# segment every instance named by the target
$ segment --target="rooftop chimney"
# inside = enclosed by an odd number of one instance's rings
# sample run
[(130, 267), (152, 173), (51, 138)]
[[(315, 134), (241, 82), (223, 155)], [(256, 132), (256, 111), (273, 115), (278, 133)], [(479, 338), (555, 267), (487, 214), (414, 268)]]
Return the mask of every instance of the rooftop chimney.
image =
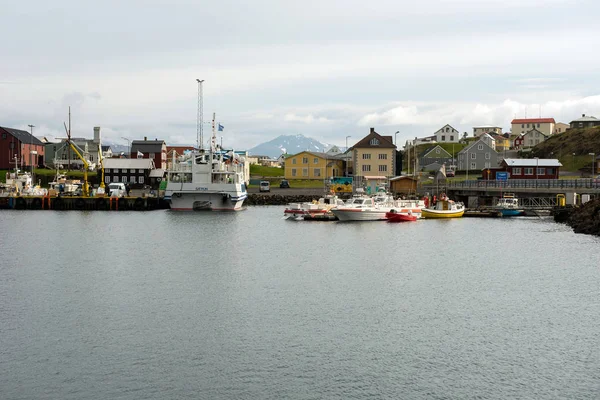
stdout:
[(145, 135), (144, 140), (145, 141), (147, 141), (147, 137)]
[(374, 127), (371, 127), (370, 129), (370, 133), (374, 133), (375, 132)]
[(94, 127), (94, 136), (93, 141), (94, 143), (99, 145), (101, 142), (100, 127)]
[(582, 114), (582, 117), (585, 117), (585, 114)]

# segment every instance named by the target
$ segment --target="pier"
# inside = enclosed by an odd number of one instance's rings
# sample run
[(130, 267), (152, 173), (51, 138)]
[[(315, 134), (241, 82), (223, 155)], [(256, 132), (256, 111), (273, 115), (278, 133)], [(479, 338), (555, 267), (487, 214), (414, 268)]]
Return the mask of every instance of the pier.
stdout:
[(20, 210), (73, 210), (106, 211), (148, 211), (158, 209), (165, 209), (169, 208), (168, 204), (162, 199), (155, 197), (93, 197), (71, 196), (19, 196), (15, 197), (0, 197), (0, 208)]

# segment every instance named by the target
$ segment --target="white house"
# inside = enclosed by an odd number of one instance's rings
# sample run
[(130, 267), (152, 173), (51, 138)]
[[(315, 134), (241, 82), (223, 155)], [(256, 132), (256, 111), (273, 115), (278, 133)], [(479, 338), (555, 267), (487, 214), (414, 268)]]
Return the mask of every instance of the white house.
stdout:
[(448, 124), (447, 124), (435, 132), (433, 136), (435, 136), (435, 141), (439, 143), (457, 143), (460, 139), (460, 135), (458, 131), (454, 128)]

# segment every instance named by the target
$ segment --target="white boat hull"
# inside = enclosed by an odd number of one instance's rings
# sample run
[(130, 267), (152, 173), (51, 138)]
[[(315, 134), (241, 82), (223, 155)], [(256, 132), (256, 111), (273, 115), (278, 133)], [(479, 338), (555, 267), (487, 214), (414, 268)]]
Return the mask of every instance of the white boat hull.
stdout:
[(235, 193), (230, 194), (218, 193), (208, 193), (178, 192), (166, 198), (169, 200), (171, 210), (180, 211), (237, 211), (243, 209), (243, 203), (246, 198), (245, 193), (237, 197)]
[(385, 214), (390, 210), (377, 210), (355, 209), (333, 209), (332, 211), (335, 216), (341, 221), (373, 221), (386, 220)]

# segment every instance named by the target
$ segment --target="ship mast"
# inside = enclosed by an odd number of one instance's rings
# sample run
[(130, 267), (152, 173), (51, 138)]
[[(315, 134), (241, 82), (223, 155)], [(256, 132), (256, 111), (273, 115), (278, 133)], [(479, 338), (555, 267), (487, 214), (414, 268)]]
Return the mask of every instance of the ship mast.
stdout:
[(204, 80), (196, 79), (198, 86), (198, 98), (197, 121), (197, 149), (203, 149), (203, 84)]

